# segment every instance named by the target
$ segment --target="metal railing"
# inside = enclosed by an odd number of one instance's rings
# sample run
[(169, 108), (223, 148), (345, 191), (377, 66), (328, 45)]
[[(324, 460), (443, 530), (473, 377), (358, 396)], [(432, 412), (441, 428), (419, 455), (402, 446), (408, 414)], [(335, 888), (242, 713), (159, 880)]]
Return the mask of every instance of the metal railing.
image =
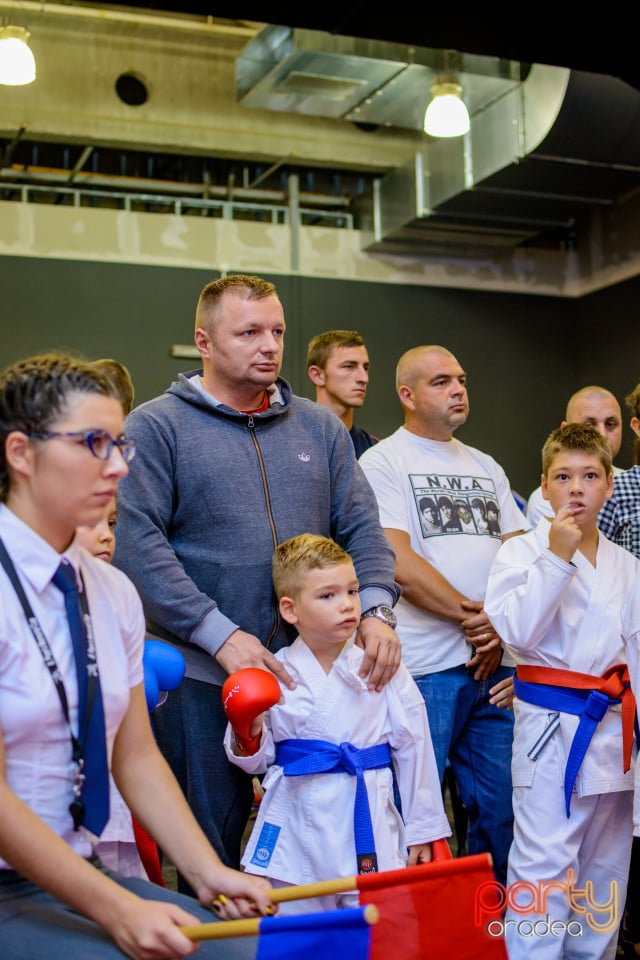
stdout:
[(171, 214), (176, 216), (195, 215), (232, 220), (247, 220), (286, 225), (292, 224), (292, 218), (296, 218), (299, 226), (326, 226), (353, 230), (353, 215), (343, 210), (333, 210), (267, 202), (252, 202), (234, 199), (187, 198), (161, 194), (110, 190), (89, 189), (77, 186), (39, 185), (0, 181), (0, 200), (28, 203), (41, 203), (124, 210), (130, 212), (145, 212)]

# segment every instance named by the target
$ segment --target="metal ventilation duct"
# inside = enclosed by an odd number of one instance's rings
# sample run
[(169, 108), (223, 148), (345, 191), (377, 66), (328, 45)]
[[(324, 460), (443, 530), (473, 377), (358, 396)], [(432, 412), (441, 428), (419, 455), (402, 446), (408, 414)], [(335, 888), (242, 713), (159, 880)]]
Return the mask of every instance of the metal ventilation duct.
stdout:
[(236, 93), (240, 105), (352, 121), (369, 128), (392, 126), (420, 130), (432, 82), (441, 72), (456, 72), (473, 122), (469, 136), (451, 140), (424, 139), (424, 148), (377, 183), (372, 208), (360, 210), (367, 251), (462, 256), (536, 243), (537, 238), (556, 231), (570, 245), (593, 216), (611, 208), (640, 186), (640, 91), (613, 77), (471, 55), (267, 25), (245, 48), (236, 61)]
[(407, 253), (419, 247), (422, 253), (476, 256), (484, 248), (506, 248), (534, 242), (539, 235), (558, 230), (569, 245), (577, 242), (581, 229), (587, 230), (594, 216), (621, 203), (640, 187), (640, 92), (615, 78), (536, 65), (518, 89), (510, 92), (473, 118), (470, 136), (454, 140), (430, 140), (412, 160), (377, 183), (371, 231), (366, 250)]
[(243, 106), (351, 121), (372, 126), (391, 126), (421, 131), (432, 84), (438, 74), (454, 71), (462, 87), (468, 108), (473, 113), (517, 86), (528, 70), (517, 62), (447, 51), (328, 34), (321, 32), (268, 25), (246, 46), (236, 61), (236, 92), (238, 103)]

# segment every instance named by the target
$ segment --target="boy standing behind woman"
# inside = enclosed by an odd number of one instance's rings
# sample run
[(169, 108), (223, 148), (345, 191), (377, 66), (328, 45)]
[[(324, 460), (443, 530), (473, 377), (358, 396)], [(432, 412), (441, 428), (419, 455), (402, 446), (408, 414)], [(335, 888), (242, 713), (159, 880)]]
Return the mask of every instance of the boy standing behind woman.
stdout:
[[(381, 692), (370, 691), (359, 673), (364, 651), (353, 642), (361, 617), (358, 579), (350, 556), (331, 538), (304, 533), (280, 544), (273, 555), (273, 578), (281, 616), (299, 631), (294, 643), (276, 653), (297, 683), (277, 704), (254, 718), (250, 730), (251, 741), (258, 736), (260, 745), (240, 741), (229, 723), (224, 739), (228, 758), (250, 774), (267, 773), (263, 782), (265, 792), (242, 862), (247, 872), (270, 877), (274, 887), (306, 883), (398, 868), (432, 860), (431, 843), (451, 834), (443, 804), (424, 700), (403, 663)], [(353, 905), (348, 899), (358, 893), (282, 903), (281, 912), (305, 912)], [(391, 761), (395, 770), (402, 807), (402, 817), (395, 805)]]
[[(124, 876), (138, 876), (146, 879), (148, 875), (137, 848), (131, 813), (110, 777), (110, 815), (109, 820), (94, 850), (106, 866)], [(115, 545), (115, 528), (117, 513), (116, 500), (114, 496), (106, 507), (101, 520), (94, 526), (81, 525), (77, 528), (76, 535), (78, 543), (93, 555), (108, 563), (112, 562)]]
[[(540, 520), (535, 530), (502, 544), (491, 569), (484, 609), (517, 662), (513, 764), (514, 839), (508, 861), (508, 889), (526, 891), (507, 900), (506, 939), (510, 960), (587, 957), (591, 960), (615, 957), (620, 911), (624, 905), (632, 837), (633, 772), (631, 764), (635, 702), (629, 686), (629, 672), (638, 690), (637, 648), (640, 619), (637, 598), (640, 562), (599, 533), (596, 523), (602, 505), (611, 495), (613, 487), (611, 447), (593, 427), (573, 422), (552, 432), (542, 450), (542, 490), (556, 516)], [(555, 933), (532, 935), (532, 923), (549, 918)], [(540, 913), (532, 911), (531, 887), (546, 890)]]

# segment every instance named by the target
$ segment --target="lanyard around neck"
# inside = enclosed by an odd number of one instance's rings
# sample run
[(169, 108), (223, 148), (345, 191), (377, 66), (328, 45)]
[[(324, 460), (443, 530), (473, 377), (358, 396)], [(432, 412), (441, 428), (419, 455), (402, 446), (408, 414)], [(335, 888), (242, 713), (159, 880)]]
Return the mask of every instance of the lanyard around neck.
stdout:
[(99, 679), (91, 621), (84, 588), (79, 595), (83, 618), (91, 641), (88, 645), (87, 658), (87, 696), (84, 719), (78, 717), (78, 736), (75, 735), (71, 726), (67, 696), (62, 678), (49, 643), (29, 603), (13, 563), (0, 537), (0, 560), (13, 586), (23, 609), (27, 622), (52, 678), (59, 698), (63, 714), (69, 729), (72, 747), (72, 759), (77, 764), (81, 764), (83, 759), (83, 751), (88, 725), (96, 695)]

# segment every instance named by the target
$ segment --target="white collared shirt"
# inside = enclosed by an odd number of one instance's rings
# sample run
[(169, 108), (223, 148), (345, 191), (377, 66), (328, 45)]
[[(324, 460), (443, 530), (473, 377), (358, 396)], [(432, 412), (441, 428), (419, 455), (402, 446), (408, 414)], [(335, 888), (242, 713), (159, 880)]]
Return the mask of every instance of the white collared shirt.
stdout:
[[(73, 769), (70, 734), (52, 677), (29, 627), (20, 602), (4, 569), (0, 566), (0, 726), (6, 754), (7, 781), (12, 789), (43, 821), (84, 857), (91, 854), (91, 836), (83, 829), (74, 832), (68, 806), (72, 799)], [(94, 632), (103, 699), (109, 758), (118, 726), (129, 704), (129, 689), (143, 681), (142, 656), (145, 626), (141, 602), (132, 584), (122, 572), (91, 555), (74, 540), (64, 555), (82, 573)], [(50, 581), (62, 557), (4, 505), (0, 503), (0, 535), (12, 559), (28, 601), (49, 644), (64, 683), (72, 728), (77, 732), (78, 697), (76, 673), (63, 595)], [(0, 868), (9, 866), (0, 858)]]

